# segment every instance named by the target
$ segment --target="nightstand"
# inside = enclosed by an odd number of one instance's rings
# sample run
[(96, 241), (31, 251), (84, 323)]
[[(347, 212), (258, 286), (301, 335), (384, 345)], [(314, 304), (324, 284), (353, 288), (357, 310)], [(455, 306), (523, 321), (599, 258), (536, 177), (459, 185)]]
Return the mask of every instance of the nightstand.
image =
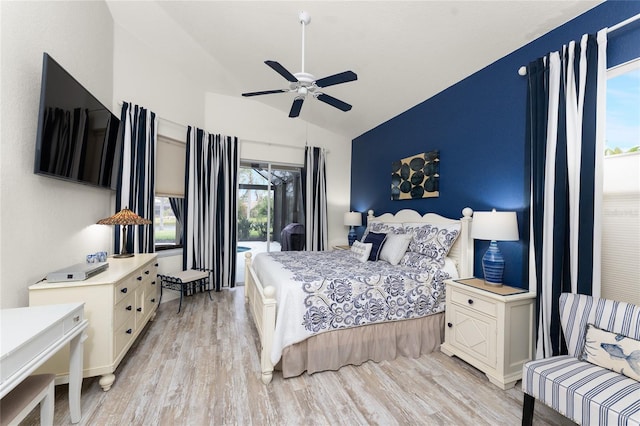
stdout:
[(505, 286), (500, 287), (488, 286), (480, 279), (446, 280), (446, 312), (445, 341), (441, 346), (441, 351), (447, 355), (456, 356), (485, 373), (490, 382), (502, 389), (512, 388), (521, 377), (523, 364), (532, 359), (534, 348), (533, 326), (535, 294), (523, 289)]
[(347, 245), (336, 245), (332, 247), (334, 251), (335, 250), (350, 250), (351, 246)]

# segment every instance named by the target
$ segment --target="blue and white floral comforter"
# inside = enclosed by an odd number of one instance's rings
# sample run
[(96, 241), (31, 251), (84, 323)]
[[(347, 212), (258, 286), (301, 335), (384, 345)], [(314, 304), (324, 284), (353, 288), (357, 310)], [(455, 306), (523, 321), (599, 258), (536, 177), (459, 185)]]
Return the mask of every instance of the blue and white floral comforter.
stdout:
[(401, 266), (394, 266), (384, 261), (369, 261), (361, 263), (344, 251), (327, 251), (323, 252), (275, 252), (257, 254), (253, 262), (253, 266), (263, 286), (272, 286), (276, 289), (277, 313), (274, 340), (271, 356), (274, 366), (280, 359), (284, 348), (321, 332), (375, 323), (417, 318), (444, 311), (444, 280), (457, 277), (455, 264), (448, 259), (444, 267), (435, 262), (427, 265), (422, 269), (412, 269)]

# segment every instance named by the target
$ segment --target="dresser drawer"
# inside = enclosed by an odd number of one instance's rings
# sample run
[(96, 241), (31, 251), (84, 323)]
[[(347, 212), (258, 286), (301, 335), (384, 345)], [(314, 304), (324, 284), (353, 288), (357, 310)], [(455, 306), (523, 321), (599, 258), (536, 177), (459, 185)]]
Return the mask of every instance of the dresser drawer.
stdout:
[(124, 323), (121, 327), (116, 330), (115, 333), (114, 358), (117, 358), (121, 353), (128, 345), (133, 340), (135, 332), (135, 316), (131, 315)]
[(157, 276), (157, 270), (156, 261), (149, 263), (142, 268), (140, 270), (137, 274), (135, 278), (136, 281), (141, 284), (147, 284), (152, 281), (156, 280)]
[(129, 277), (125, 279), (114, 287), (114, 304), (116, 305), (119, 303), (130, 294), (133, 294), (137, 285), (135, 279), (136, 275), (135, 276)]
[(114, 309), (114, 328), (117, 329), (132, 315), (134, 311), (135, 293), (131, 292), (126, 295), (124, 299), (117, 304)]
[(451, 301), (467, 308), (473, 311), (481, 313), (495, 318), (497, 315), (497, 306), (495, 302), (491, 300), (482, 298), (482, 297), (470, 292), (468, 293), (460, 289), (448, 287), (446, 291), (450, 291)]

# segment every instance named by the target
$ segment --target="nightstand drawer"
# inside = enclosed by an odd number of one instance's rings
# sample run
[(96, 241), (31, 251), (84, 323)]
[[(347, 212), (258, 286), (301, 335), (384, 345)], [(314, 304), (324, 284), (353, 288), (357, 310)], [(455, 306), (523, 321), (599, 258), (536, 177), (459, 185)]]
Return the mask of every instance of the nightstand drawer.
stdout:
[(483, 298), (479, 295), (454, 288), (447, 288), (451, 293), (451, 301), (466, 307), (472, 310), (495, 318), (497, 315), (497, 305), (494, 301)]

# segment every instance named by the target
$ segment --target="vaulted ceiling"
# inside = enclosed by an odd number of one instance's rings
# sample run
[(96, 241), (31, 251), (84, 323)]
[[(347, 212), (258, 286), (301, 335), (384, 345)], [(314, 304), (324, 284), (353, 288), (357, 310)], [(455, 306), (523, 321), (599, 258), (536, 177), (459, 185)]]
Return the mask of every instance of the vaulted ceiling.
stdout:
[[(140, 2), (107, 0), (115, 22), (184, 67), (185, 72), (200, 83), (204, 91), (239, 97), (244, 92), (287, 88), (288, 81), (264, 64), (265, 60), (276, 60), (292, 73), (301, 72), (301, 25), (297, 15), (303, 10), (310, 14), (312, 20), (305, 30), (305, 71), (319, 78), (348, 70), (358, 73), (357, 81), (329, 87), (323, 91), (354, 106), (350, 112), (343, 112), (314, 99), (307, 98), (299, 118), (349, 138), (353, 138), (407, 110), (533, 40), (599, 4), (602, 0), (519, 1), (323, 1), (308, 2), (268, 1), (150, 1)], [(288, 114), (294, 95), (289, 92), (242, 99), (246, 102), (261, 102)]]

